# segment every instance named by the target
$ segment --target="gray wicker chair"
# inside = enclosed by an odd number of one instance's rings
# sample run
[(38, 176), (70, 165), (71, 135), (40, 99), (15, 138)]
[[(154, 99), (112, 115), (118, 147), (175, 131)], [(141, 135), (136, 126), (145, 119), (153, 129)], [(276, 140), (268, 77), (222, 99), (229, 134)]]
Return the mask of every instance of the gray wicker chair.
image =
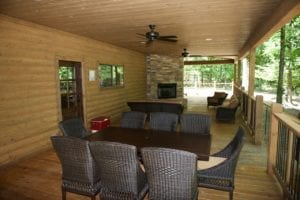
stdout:
[(90, 142), (90, 148), (95, 159), (98, 164), (99, 162), (100, 173), (102, 185), (102, 188), (100, 192), (100, 200), (138, 200), (144, 198), (148, 191), (148, 186), (145, 174), (142, 170), (137, 155), (137, 150), (135, 146), (113, 142), (102, 141)]
[(73, 137), (61, 136), (52, 136), (51, 138), (52, 144), (62, 165), (62, 199), (65, 200), (66, 198), (66, 192), (76, 193), (81, 195), (90, 196), (92, 200), (95, 200), (95, 196), (99, 193), (101, 186), (99, 169), (94, 159), (93, 158), (88, 145), (88, 141)]
[(152, 200), (195, 200), (198, 198), (197, 177), (196, 167), (197, 165), (197, 158), (196, 154), (184, 151), (172, 149), (153, 147), (146, 147), (141, 149), (142, 156), (147, 178), (149, 185), (149, 192), (148, 197)]
[(150, 113), (149, 128), (154, 130), (171, 131), (176, 131), (178, 120), (178, 115), (173, 113), (161, 112), (152, 112), (154, 113)]
[(211, 121), (211, 117), (208, 115), (200, 114), (184, 113), (186, 114), (182, 114), (180, 120), (180, 128), (181, 132), (187, 133), (198, 134), (210, 134)]
[(128, 112), (124, 112), (122, 113), (121, 122), (120, 126), (125, 128), (129, 128), (140, 129), (144, 128), (145, 123), (147, 115), (147, 114), (143, 112), (134, 111), (130, 111)]
[(214, 166), (207, 169), (198, 170), (197, 174), (198, 180), (198, 186), (208, 188), (226, 191), (229, 191), (229, 196), (230, 200), (234, 199), (233, 198), (234, 184), (235, 171), (239, 155), (244, 143), (244, 139), (245, 135), (244, 130), (240, 126), (235, 136), (229, 144), (222, 150), (212, 155), (213, 156), (226, 158), (224, 161)]
[(59, 122), (59, 127), (63, 134), (63, 135), (67, 136), (71, 136), (75, 137), (82, 138), (88, 135), (88, 132), (84, 126), (83, 122), (81, 118), (71, 118), (73, 119), (69, 119)]

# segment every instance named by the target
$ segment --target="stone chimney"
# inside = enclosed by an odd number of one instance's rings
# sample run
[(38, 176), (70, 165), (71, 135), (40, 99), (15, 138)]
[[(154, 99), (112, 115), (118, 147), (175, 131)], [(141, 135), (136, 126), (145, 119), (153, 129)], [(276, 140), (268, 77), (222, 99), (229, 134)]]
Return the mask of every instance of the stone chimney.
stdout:
[(183, 61), (182, 57), (170, 57), (170, 56), (151, 54), (153, 55), (149, 55), (146, 57), (147, 75), (147, 98), (157, 98), (157, 91), (158, 83), (176, 83), (177, 85), (177, 98), (182, 98), (183, 96)]

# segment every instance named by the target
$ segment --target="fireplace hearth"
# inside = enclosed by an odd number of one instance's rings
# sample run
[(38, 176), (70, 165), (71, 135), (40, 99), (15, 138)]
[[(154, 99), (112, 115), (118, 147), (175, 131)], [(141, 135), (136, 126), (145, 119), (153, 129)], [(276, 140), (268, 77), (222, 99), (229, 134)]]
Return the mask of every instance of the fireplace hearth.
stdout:
[(177, 88), (177, 84), (175, 83), (158, 83), (157, 91), (157, 95), (159, 99), (168, 98), (176, 98), (177, 96), (176, 92)]

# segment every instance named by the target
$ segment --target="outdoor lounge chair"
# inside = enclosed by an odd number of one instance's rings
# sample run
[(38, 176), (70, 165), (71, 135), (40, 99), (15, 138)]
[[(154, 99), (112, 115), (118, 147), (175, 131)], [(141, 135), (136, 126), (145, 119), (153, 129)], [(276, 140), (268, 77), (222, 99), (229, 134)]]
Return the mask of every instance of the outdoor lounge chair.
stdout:
[(178, 115), (173, 113), (161, 112), (152, 112), (151, 114), (150, 112), (149, 128), (153, 130), (172, 131), (176, 131), (178, 120)]
[(123, 112), (121, 118), (121, 122), (120, 126), (124, 128), (131, 128), (140, 129), (144, 128), (145, 123), (147, 115), (147, 114), (143, 112), (134, 111), (131, 111), (127, 112)]
[(211, 166), (207, 168), (202, 168), (202, 165), (208, 163), (217, 159), (208, 159), (211, 161), (198, 161), (198, 167), (200, 168), (197, 173), (198, 181), (198, 186), (218, 190), (229, 191), (229, 196), (230, 200), (233, 200), (234, 182), (235, 172), (237, 163), (242, 147), (243, 147), (245, 134), (243, 128), (239, 127), (238, 131), (237, 131), (235, 136), (229, 144), (222, 150), (212, 155), (212, 158), (219, 158), (220, 162), (215, 165)]
[(229, 101), (226, 105), (218, 106), (216, 110), (216, 120), (219, 121), (227, 121), (225, 122), (235, 121), (235, 118), (236, 112), (240, 104), (239, 100), (233, 94)]
[(213, 96), (211, 96), (207, 97), (207, 107), (212, 106), (218, 106), (222, 105), (226, 98), (228, 94), (224, 92), (215, 92)]
[(146, 147), (141, 150), (147, 178), (149, 186), (149, 191), (148, 198), (158, 200), (198, 200), (198, 193), (196, 172), (196, 168), (197, 158), (196, 154), (190, 152), (173, 149), (154, 147)]
[(99, 171), (101, 179), (102, 188), (100, 192), (100, 200), (143, 200), (148, 191), (148, 186), (145, 173), (142, 171), (141, 164), (138, 160), (137, 151), (136, 147), (132, 145), (117, 143), (115, 142), (101, 141), (90, 142), (90, 148), (93, 155), (96, 161), (99, 165)]
[(77, 118), (73, 118), (69, 119), (59, 122), (59, 127), (62, 132), (64, 136), (71, 136), (75, 137), (82, 138), (88, 135), (88, 132), (84, 126), (84, 124), (81, 118), (75, 117)]
[(210, 134), (211, 121), (211, 117), (209, 115), (201, 114), (187, 113), (185, 113), (181, 115), (180, 120), (180, 131), (184, 133), (199, 134)]
[(92, 200), (95, 200), (95, 196), (99, 193), (101, 186), (100, 174), (99, 171), (98, 166), (93, 158), (88, 145), (90, 143), (87, 141), (79, 138), (66, 136), (52, 136), (51, 138), (52, 144), (57, 155), (60, 161), (62, 168), (62, 183), (61, 187), (62, 191), (62, 200), (66, 200), (66, 193), (69, 192), (91, 197)]

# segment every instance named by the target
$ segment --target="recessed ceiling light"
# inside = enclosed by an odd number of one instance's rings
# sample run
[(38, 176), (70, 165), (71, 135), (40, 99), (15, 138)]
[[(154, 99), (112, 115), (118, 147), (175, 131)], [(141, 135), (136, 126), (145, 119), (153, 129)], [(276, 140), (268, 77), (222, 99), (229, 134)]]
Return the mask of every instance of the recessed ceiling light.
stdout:
[(204, 40), (209, 41), (213, 40), (211, 39), (213, 38), (207, 38)]

